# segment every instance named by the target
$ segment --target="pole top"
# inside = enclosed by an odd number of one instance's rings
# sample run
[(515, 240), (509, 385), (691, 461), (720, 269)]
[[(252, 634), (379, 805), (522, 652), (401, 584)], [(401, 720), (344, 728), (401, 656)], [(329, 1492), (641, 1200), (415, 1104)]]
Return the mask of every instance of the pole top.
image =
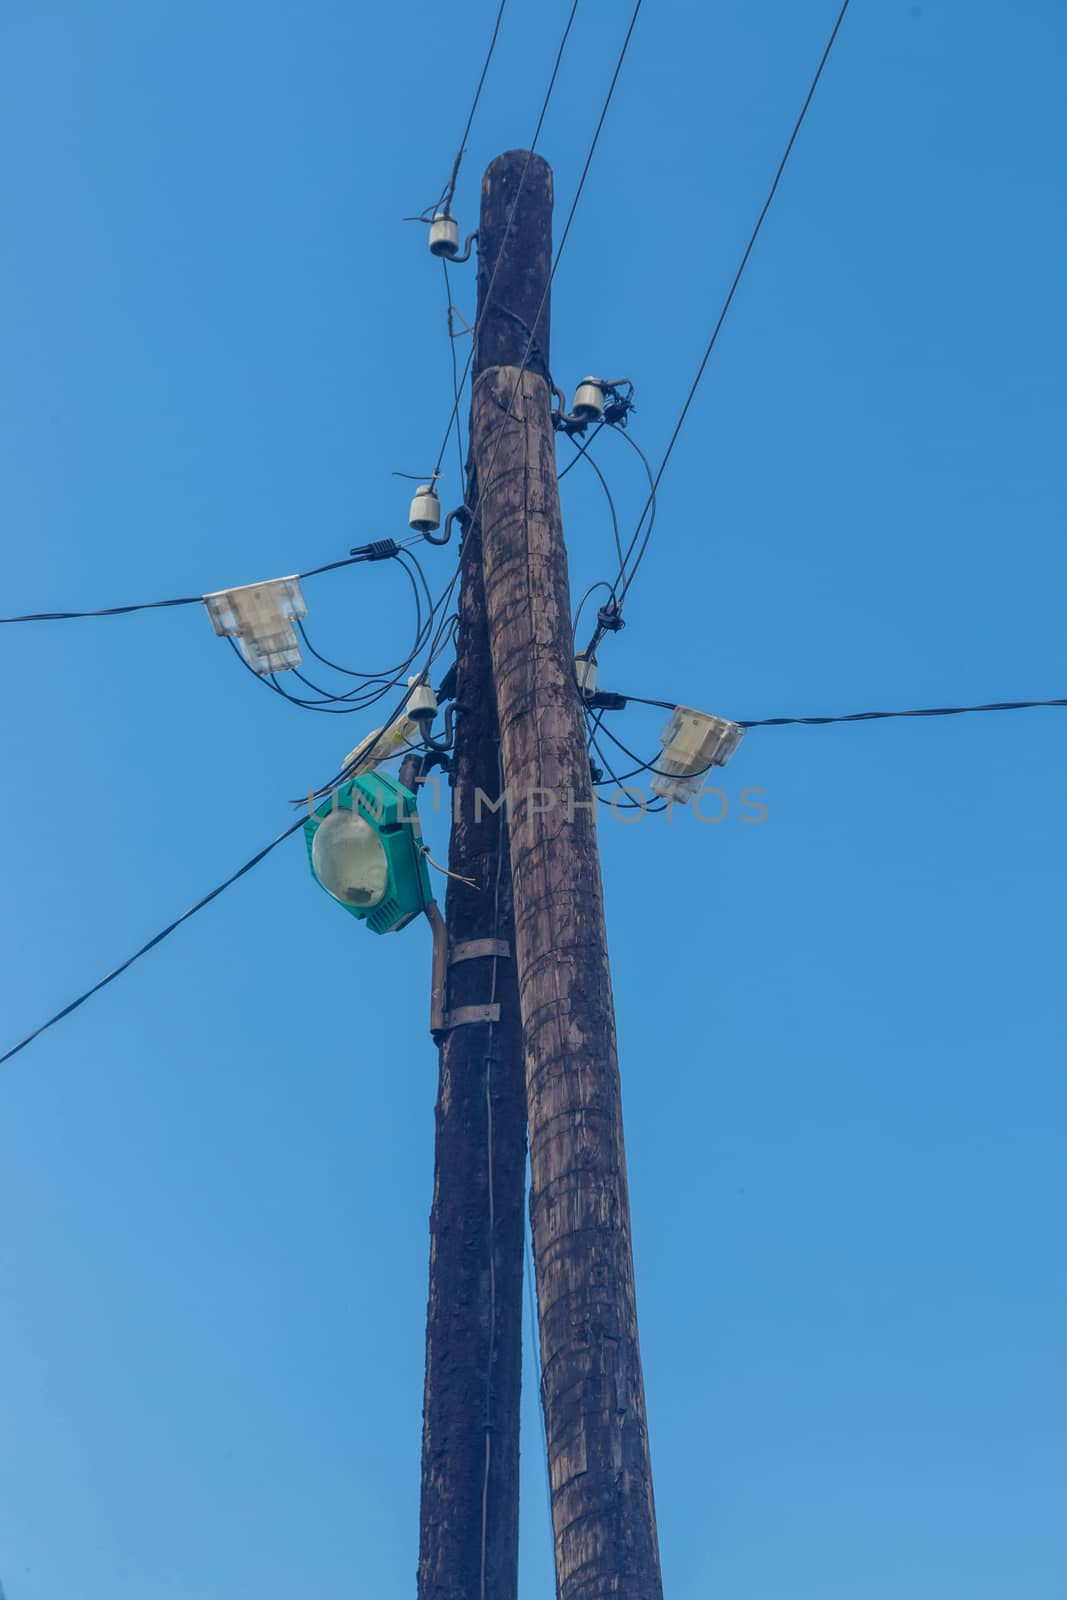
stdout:
[(546, 186), (551, 194), (553, 176), (551, 167), (541, 155), (522, 149), (505, 151), (496, 157), (485, 170), (483, 185), (523, 181), (523, 187), (532, 190), (540, 186)]

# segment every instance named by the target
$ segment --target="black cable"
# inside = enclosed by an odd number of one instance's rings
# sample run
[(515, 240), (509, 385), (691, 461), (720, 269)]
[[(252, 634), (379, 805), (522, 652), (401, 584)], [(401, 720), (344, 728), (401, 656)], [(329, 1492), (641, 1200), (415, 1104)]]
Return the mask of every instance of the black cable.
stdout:
[[(588, 439), (582, 441), (578, 446), (580, 454), (584, 454), (591, 446), (597, 436), (607, 424), (601, 421), (592, 432)], [(557, 475), (557, 482), (562, 480), (578, 463), (577, 456), (569, 462)]]
[(149, 609), (173, 607), (202, 603), (203, 596), (192, 596), (159, 601), (106, 608), (88, 611), (69, 611), (20, 615), (0, 618), (0, 624), (6, 624), (28, 622), (43, 622), (84, 618), (122, 615)]
[[(744, 720), (736, 719), (736, 725), (746, 729), (761, 727), (796, 725), (822, 725), (915, 717), (933, 717), (990, 712), (1046, 708), (1061, 708), (1067, 706), (1067, 698), (1055, 698), (999, 702), (960, 706), (919, 708), (889, 711), (875, 710), (829, 716), (783, 717)], [(669, 710), (676, 709), (678, 702), (644, 698), (629, 694), (622, 696), (624, 700)]]
[(582, 613), (587, 602), (596, 591), (602, 588), (607, 590), (609, 594), (613, 596), (613, 591), (610, 584), (605, 580), (599, 580), (588, 587), (581, 598), (575, 611), (572, 627), (572, 646), (575, 642)]
[(715, 763), (711, 762), (685, 772), (668, 772), (654, 765), (657, 757), (651, 761), (642, 763), (640, 758), (606, 727), (601, 726), (599, 730), (631, 760), (641, 764), (635, 773), (629, 774), (630, 777), (645, 772), (658, 776), (685, 779), (702, 776), (710, 770)]
[(448, 422), (436, 463), (436, 473), (439, 474), (454, 421), (458, 415), (459, 401), (474, 359), (479, 331), (491, 303), (494, 285), (533, 156), (535, 152), (559, 71), (565, 49), (580, 1), (574, 0), (559, 44), (553, 68), (523, 169), (507, 217), (499, 251), (487, 286), (482, 308), (472, 332), (471, 347), (458, 388), (456, 400)]
[[(205, 595), (197, 595), (90, 610), (53, 612), (0, 617), (0, 625), (29, 622), (42, 622), (123, 615), (150, 609), (169, 608), (203, 603)], [(376, 558), (360, 553), (296, 574), (297, 579), (301, 581), (311, 577)]]
[[(417, 632), (415, 645), (406, 658), (394, 668), (375, 675), (358, 674), (339, 666), (335, 669), (360, 678), (363, 685), (338, 696), (311, 681), (296, 668), (292, 675), (323, 698), (314, 701), (292, 693), (279, 683), (276, 674), (259, 674), (249, 664), (233, 639), (227, 640), (245, 668), (257, 679), (284, 699), (302, 709), (338, 714), (365, 711), (382, 699), (391, 688), (399, 686), (429, 637), (434, 619), (447, 602), (454, 588), (459, 569), (458, 564), (451, 581), (435, 603), (432, 599), (423, 569), (415, 557), (411, 557), (417, 569), (429, 601), (429, 611), (424, 623), (421, 618), (421, 608), (413, 573), (407, 572), (416, 597), (417, 617)], [(326, 664), (334, 668), (333, 663), (313, 652)], [(301, 626), (301, 632), (306, 642), (307, 636)]]
[(437, 204), (428, 210), (441, 211), (448, 215), (457, 184), (460, 169), (473, 122), (494, 52), (499, 34), (507, 0), (501, 0), (488, 49), (449, 180)]
[[(256, 680), (285, 700), (301, 708), (333, 714), (352, 714), (366, 710), (373, 700), (363, 704), (336, 705), (314, 702), (292, 694), (279, 683), (275, 674), (260, 674), (250, 665), (236, 642), (230, 637), (226, 635), (226, 641), (244, 667)], [(382, 691), (383, 696), (393, 684), (389, 683)]]
[[(8, 1061), (52, 1026), (69, 1015), (94, 995), (124, 973), (137, 961), (162, 942), (179, 927), (248, 873), (278, 846), (304, 826), (305, 818), (301, 816), (221, 883), (187, 909), (117, 967), (0, 1056), (0, 1064)], [(408, 695), (405, 687), (405, 693), (364, 754), (364, 760), (372, 754), (377, 744), (402, 713), (407, 703)], [(447, 625), (447, 621), (440, 626), (426, 664), (427, 672), (435, 659), (434, 648), (439, 655), (445, 646), (437, 647)], [(344, 774), (342, 770), (312, 796), (317, 799), (327, 793), (343, 780)], [(446, 600), (458, 577), (459, 566), (442, 603)], [(304, 806), (308, 800), (302, 799), (292, 803)]]
[(8, 1061), (52, 1026), (69, 1015), (94, 995), (130, 968), (133, 964), (163, 941), (181, 925), (210, 903), (257, 865), (279, 845), (304, 826), (304, 818), (299, 818), (225, 880), (181, 914), (117, 967), (0, 1056), (0, 1064)]
[(1012, 701), (963, 706), (923, 708), (893, 711), (871, 711), (833, 716), (797, 717), (776, 717), (738, 722), (738, 726), (749, 728), (794, 725), (821, 725), (902, 718), (951, 716), (965, 714), (1067, 706), (1067, 698), (1056, 699)]
[[(459, 416), (461, 392), (456, 351), (456, 334), (454, 328), (453, 307), (447, 257), (441, 257), (446, 291), (447, 313), (447, 328), (449, 340), (453, 395), (452, 417), (449, 426), (450, 432), (454, 422), (456, 435), (458, 466), (458, 482), (462, 485), (466, 479), (461, 422)], [(469, 368), (465, 368), (464, 382)]]
[(613, 424), (610, 430), (625, 441), (638, 456), (644, 468), (649, 484), (649, 498), (651, 505), (651, 513), (643, 541), (632, 568), (627, 576), (626, 569), (640, 533), (640, 522), (632, 538), (625, 555), (620, 557), (620, 580), (625, 577), (628, 588), (645, 554), (654, 529), (657, 510), (656, 482), (648, 457), (628, 432)]
[[(850, 0), (844, 0), (771, 186), (736, 273), (655, 477), (653, 486), (635, 531), (635, 540), (641, 529), (676, 443), (763, 224), (774, 198), (792, 150), (849, 6)], [(624, 581), (619, 598), (620, 606), (633, 579), (633, 573)]]
[[(532, 326), (536, 331), (544, 311), (569, 235), (608, 112), (643, 2), (636, 1), (601, 111), (549, 274)], [(513, 414), (513, 406), (533, 348), (534, 336), (531, 331), (508, 403), (503, 421), (499, 426), (496, 442), (484, 483), (479, 481), (479, 504), (492, 477), (492, 471), (505, 429)]]
[(310, 654), (323, 664), (343, 675), (358, 678), (364, 681), (382, 681), (391, 675), (405, 670), (422, 646), (425, 625), (422, 620), (421, 600), (415, 575), (407, 564), (408, 559), (413, 561), (423, 585), (432, 614), (433, 604), (423, 570), (417, 559), (406, 552), (398, 552), (396, 559), (405, 572), (412, 587), (416, 609), (416, 630), (415, 643), (402, 662), (390, 666), (376, 673), (362, 672), (342, 666), (321, 654), (310, 640), (302, 620), (297, 622), (298, 630)]
[(608, 502), (616, 548), (621, 567), (625, 565), (625, 560), (623, 556), (621, 537), (617, 513), (610, 487), (603, 473), (594, 458), (586, 452), (572, 436), (571, 441), (579, 452), (579, 456), (584, 459), (595, 472), (602, 486)]
[[(595, 723), (589, 726), (589, 743), (608, 773), (608, 778), (593, 782), (594, 792), (614, 782), (616, 791), (628, 794), (626, 787), (629, 779), (643, 774), (649, 769), (647, 764), (641, 764), (620, 777), (615, 771), (611, 762), (599, 744), (597, 734), (602, 732), (636, 761), (637, 757), (626, 751), (619, 741), (603, 725), (603, 712), (599, 712)], [(646, 802), (642, 793), (640, 802), (627, 798), (619, 805), (614, 794), (608, 799), (597, 791), (596, 796), (599, 803), (615, 810), (636, 810), (649, 814), (657, 814), (667, 809), (667, 801)]]

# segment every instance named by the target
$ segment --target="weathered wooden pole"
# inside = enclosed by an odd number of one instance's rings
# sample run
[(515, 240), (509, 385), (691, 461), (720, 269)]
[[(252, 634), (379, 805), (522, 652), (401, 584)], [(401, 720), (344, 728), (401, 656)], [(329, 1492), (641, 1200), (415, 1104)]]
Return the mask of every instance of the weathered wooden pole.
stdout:
[[(478, 480), (484, 583), (510, 825), (517, 967), (524, 1041), (532, 1179), (531, 1206), (559, 1600), (660, 1600), (662, 1592), (638, 1333), (615, 1029), (590, 772), (574, 666), (567, 564), (560, 513), (547, 365), (552, 179), (547, 163), (513, 151), (490, 165), (483, 185), (483, 216), (495, 213), (526, 167), (523, 195), (497, 275), (496, 295), (516, 313), (511, 339), (499, 334), (473, 385), (472, 452)], [(483, 239), (482, 271), (491, 269)]]
[[(485, 610), (479, 520), (476, 514), (463, 532), (455, 694), (456, 714), (451, 799), (453, 817), (446, 908), (450, 960), (445, 1000), (449, 1021), (497, 1006), (498, 1020), (457, 1021), (441, 1035), (426, 1351), (418, 1600), (516, 1600), (518, 1583), (519, 1440), (526, 1106), (514, 948), (512, 893), (506, 812), (497, 804), (501, 788), (499, 734)], [(486, 314), (485, 246), (480, 250), (479, 321), (489, 340), (499, 320), (506, 322), (506, 302), (492, 293), (500, 314)], [(477, 506), (477, 485), (470, 473), (465, 502)], [(483, 239), (494, 237), (494, 218), (482, 218)]]

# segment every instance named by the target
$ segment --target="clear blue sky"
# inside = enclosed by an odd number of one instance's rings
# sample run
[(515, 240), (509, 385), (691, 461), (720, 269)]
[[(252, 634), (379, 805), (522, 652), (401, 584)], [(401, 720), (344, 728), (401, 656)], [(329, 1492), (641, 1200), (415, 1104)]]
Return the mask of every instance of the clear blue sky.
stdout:
[[(1059, 1600), (1067, 1590), (1063, 1077), (1065, 712), (751, 732), (724, 783), (766, 789), (767, 823), (604, 825), (601, 841), (617, 994), (643, 1346), (665, 1577), (672, 1600)], [(429, 945), (423, 929), (376, 940), (313, 888), (299, 838), (0, 1074), (0, 1576), (10, 1600), (275, 1600), (294, 1596), (411, 1597), (414, 1587), (435, 1057), (425, 1030)], [(440, 272), (405, 216), (432, 201), (446, 177), (494, 10), (491, 0), (396, 5), (10, 0), (0, 20), (0, 136), (6, 243), (0, 266), (0, 512), (6, 533), (0, 612), (91, 606), (199, 592), (299, 570), (403, 529), (407, 489), (390, 470), (423, 471), (441, 435), (450, 388)], [(663, 488), (659, 530), (601, 671), (604, 685), (745, 717), (1064, 695), (1063, 8), (856, 0)], [(194, 609), (4, 631), (3, 1047), (98, 977), (281, 829), (289, 798), (329, 775), (368, 722), (302, 714), (260, 689)], [(634, 437), (660, 453), (829, 31), (837, 0), (647, 0), (555, 288), (554, 369), (567, 386), (588, 370), (621, 369), (638, 383)], [(480, 170), (498, 150), (528, 142), (567, 2), (512, 0), (456, 197), (462, 224), (474, 227)], [(629, 8), (584, 0), (542, 143), (568, 205)], [(374, 566), (308, 582), (309, 620), (327, 652), (358, 665), (394, 658), (408, 618), (399, 577)], [(553, 1592), (539, 1425), (531, 1394), (524, 1411), (522, 1600)], [(564, 482), (574, 588), (610, 571), (611, 535), (595, 480)], [(642, 498), (629, 453), (606, 438), (600, 456), (631, 522)], [(616, 727), (651, 754), (661, 714), (633, 708)], [(460, 308), (473, 311), (471, 269), (455, 273)]]

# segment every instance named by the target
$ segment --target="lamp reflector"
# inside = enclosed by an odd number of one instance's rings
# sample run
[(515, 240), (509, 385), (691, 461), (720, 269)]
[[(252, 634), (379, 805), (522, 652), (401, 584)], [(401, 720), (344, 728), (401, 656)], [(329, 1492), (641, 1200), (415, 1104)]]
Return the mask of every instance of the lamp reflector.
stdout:
[(301, 653), (293, 623), (307, 614), (297, 575), (204, 595), (203, 600), (217, 635), (236, 638), (244, 658), (253, 671), (262, 676), (301, 665)]

